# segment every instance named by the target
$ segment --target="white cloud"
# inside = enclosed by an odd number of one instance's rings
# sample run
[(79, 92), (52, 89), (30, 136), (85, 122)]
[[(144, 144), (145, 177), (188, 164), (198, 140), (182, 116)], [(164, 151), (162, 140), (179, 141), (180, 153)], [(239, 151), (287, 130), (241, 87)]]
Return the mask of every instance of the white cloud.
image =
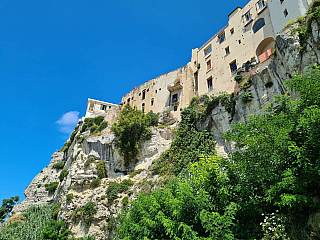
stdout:
[(71, 134), (74, 129), (74, 128), (77, 124), (79, 119), (79, 112), (77, 111), (71, 111), (62, 115), (62, 116), (57, 122), (56, 120), (56, 124), (58, 124), (58, 127), (59, 131), (65, 134)]

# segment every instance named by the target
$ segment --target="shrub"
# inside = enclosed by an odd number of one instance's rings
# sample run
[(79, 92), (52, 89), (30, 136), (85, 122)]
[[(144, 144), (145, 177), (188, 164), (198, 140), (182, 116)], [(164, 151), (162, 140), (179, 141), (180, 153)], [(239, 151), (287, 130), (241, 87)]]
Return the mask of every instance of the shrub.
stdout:
[(80, 214), (81, 212), (82, 218), (87, 226), (90, 226), (92, 219), (93, 215), (97, 213), (97, 209), (95, 205), (95, 203), (91, 202), (87, 202), (84, 207), (80, 208), (79, 210)]
[(89, 157), (84, 164), (85, 169), (86, 168), (89, 167), (90, 163), (92, 163), (96, 160), (95, 159), (94, 157)]
[(106, 198), (105, 194), (104, 196), (103, 194), (100, 198), (100, 200), (105, 200)]
[(108, 199), (108, 203), (112, 203), (114, 200), (118, 198), (118, 193), (120, 193), (124, 192), (128, 190), (130, 186), (132, 186), (135, 184), (130, 180), (123, 180), (121, 183), (113, 182), (110, 183), (106, 191), (106, 194)]
[(134, 171), (130, 173), (129, 178), (133, 178), (135, 176), (139, 174), (143, 171), (145, 171), (145, 169), (137, 169), (139, 170), (134, 170)]
[(59, 162), (54, 164), (52, 167), (56, 169), (63, 169), (64, 165), (65, 165), (65, 161), (61, 161)]
[(66, 152), (67, 152), (70, 146), (71, 146), (71, 142), (70, 141), (66, 141), (68, 142), (64, 143), (64, 145), (61, 150), (61, 151)]
[(98, 116), (96, 117), (95, 117), (93, 121), (94, 121), (94, 125), (95, 123), (98, 127), (104, 120), (104, 116)]
[(81, 129), (80, 133), (85, 132), (87, 129), (88, 128), (92, 127), (94, 124), (94, 119), (92, 118), (85, 118), (84, 122)]
[(80, 144), (84, 141), (85, 137), (86, 136), (82, 136), (78, 142)]
[(95, 240), (95, 237), (88, 236), (86, 237), (82, 237), (78, 238), (72, 237), (68, 239), (70, 240)]
[(124, 197), (122, 200), (122, 204), (125, 206), (127, 206), (129, 204), (129, 200), (128, 197)]
[(46, 225), (42, 230), (41, 236), (40, 240), (49, 240), (47, 239), (54, 240), (67, 240), (68, 238), (69, 231), (68, 231), (66, 223), (65, 223), (62, 221), (57, 222), (54, 220), (50, 220), (52, 221), (46, 222)]
[(140, 111), (135, 108), (133, 108), (128, 104), (123, 107), (120, 113), (120, 116), (117, 122), (114, 123), (111, 129), (115, 134), (118, 140), (117, 145), (119, 149), (120, 154), (124, 157), (125, 166), (129, 168), (130, 162), (136, 161), (136, 157), (139, 152), (140, 142), (141, 136), (145, 133), (150, 121), (149, 116)]
[(101, 179), (107, 177), (107, 172), (105, 166), (105, 161), (99, 161), (98, 165), (97, 163), (97, 167), (98, 177)]
[(245, 92), (241, 94), (241, 98), (244, 103), (247, 103), (252, 101), (253, 97), (251, 92)]
[(106, 128), (108, 127), (108, 122), (104, 121), (102, 122), (101, 122), (97, 130), (99, 132), (100, 132)]
[(113, 220), (111, 218), (108, 222), (106, 229), (107, 229), (109, 233), (113, 231), (115, 227), (115, 224)]
[(239, 83), (242, 79), (242, 75), (235, 75), (234, 78), (235, 81)]
[(37, 186), (39, 189), (42, 185), (43, 184), (38, 184)]
[(98, 128), (98, 126), (97, 125), (93, 125), (90, 129), (90, 134), (93, 134)]
[(64, 169), (60, 172), (59, 179), (61, 183), (64, 179), (69, 173), (70, 172), (66, 169)]
[(141, 140), (150, 140), (151, 139), (153, 134), (151, 129), (150, 128), (146, 128), (144, 132), (143, 132), (141, 136)]
[(52, 211), (52, 218), (56, 220), (60, 211), (61, 207), (61, 202), (56, 203), (54, 206), (53, 204)]
[(150, 111), (149, 111), (147, 115), (150, 117), (150, 126), (157, 126), (158, 124), (159, 119), (159, 115), (155, 113), (154, 114), (152, 110)]
[(73, 194), (72, 193), (67, 195), (66, 194), (66, 199), (67, 201), (71, 201), (73, 198)]
[(78, 132), (78, 130), (79, 126), (76, 126), (74, 130), (71, 134), (69, 142), (70, 141), (72, 143), (75, 137)]
[(95, 188), (99, 186), (101, 182), (102, 181), (98, 178), (94, 179), (93, 179), (90, 184), (90, 187)]
[(53, 193), (57, 188), (59, 184), (59, 182), (52, 182), (50, 183), (45, 185), (46, 190), (50, 193)]
[(0, 210), (0, 222), (3, 222), (4, 220), (7, 216), (12, 210), (14, 206), (20, 199), (19, 195), (8, 199), (4, 199), (2, 200), (2, 204)]

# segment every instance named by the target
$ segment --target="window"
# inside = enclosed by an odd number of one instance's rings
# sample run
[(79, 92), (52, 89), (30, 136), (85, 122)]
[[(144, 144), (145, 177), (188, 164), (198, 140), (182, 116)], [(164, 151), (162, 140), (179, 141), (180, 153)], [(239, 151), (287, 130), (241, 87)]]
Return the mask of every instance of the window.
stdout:
[(107, 108), (107, 106), (105, 105), (101, 105), (100, 109), (102, 110), (106, 110)]
[(286, 8), (284, 11), (285, 12), (283, 12), (285, 17), (289, 16), (288, 15), (288, 12)]
[(172, 103), (174, 103), (178, 102), (178, 94), (174, 94), (172, 97)]
[(208, 61), (207, 61), (206, 65), (207, 63), (207, 71), (211, 69), (211, 60), (210, 60)]
[(241, 44), (241, 40), (238, 40), (238, 43)]
[(263, 10), (265, 6), (265, 4), (264, 0), (260, 0), (258, 3), (258, 7), (261, 12), (262, 8)]
[(219, 42), (220, 44), (225, 41), (225, 33), (223, 32), (224, 33), (220, 34), (218, 38), (219, 38)]
[(205, 56), (209, 54), (212, 50), (211, 44), (210, 46), (205, 49), (204, 50), (204, 54)]
[(144, 113), (145, 104), (144, 102), (142, 105), (142, 110)]
[(230, 31), (230, 34), (233, 35), (234, 33), (234, 29), (233, 27)]
[(230, 53), (229, 46), (225, 48), (226, 55), (228, 55)]
[(152, 99), (151, 102), (151, 106), (155, 105), (154, 104), (154, 99)]
[(111, 106), (109, 106), (109, 109), (111, 109)]
[(130, 98), (129, 99), (128, 97), (127, 102), (130, 103)]
[(230, 69), (233, 76), (236, 72), (237, 70), (236, 60), (235, 60), (228, 65), (230, 65)]
[(265, 24), (265, 20), (262, 18), (263, 19), (259, 19), (255, 24), (253, 27), (253, 32), (255, 33), (262, 28)]
[(135, 98), (133, 97), (130, 99), (133, 100)]
[(157, 90), (155, 90), (155, 93), (157, 93)]
[(245, 18), (246, 23), (247, 23), (251, 21), (251, 15), (249, 10), (244, 16)]
[(143, 90), (142, 95), (142, 100), (145, 99), (146, 91), (147, 90)]
[(284, 1), (285, 0), (280, 0), (281, 5)]
[(213, 89), (212, 78), (211, 76), (208, 80), (207, 78), (208, 91), (212, 91)]
[(177, 111), (178, 107), (179, 106), (174, 106), (174, 111)]

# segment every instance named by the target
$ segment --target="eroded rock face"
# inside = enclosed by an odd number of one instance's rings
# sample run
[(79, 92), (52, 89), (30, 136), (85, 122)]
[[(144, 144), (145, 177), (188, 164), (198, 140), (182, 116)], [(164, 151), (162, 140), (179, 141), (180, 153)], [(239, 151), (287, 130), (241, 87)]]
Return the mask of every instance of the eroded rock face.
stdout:
[[(120, 212), (123, 205), (121, 200), (128, 196), (129, 203), (143, 187), (143, 182), (148, 181), (157, 181), (157, 176), (149, 176), (148, 169), (152, 162), (160, 156), (162, 152), (169, 148), (174, 137), (174, 133), (170, 128), (162, 129), (152, 128), (153, 133), (152, 138), (141, 142), (140, 153), (137, 158), (137, 162), (132, 164), (128, 169), (124, 167), (123, 159), (118, 153), (116, 147), (116, 136), (107, 128), (99, 135), (88, 136), (81, 144), (74, 140), (67, 153), (58, 151), (53, 154), (49, 165), (40, 172), (32, 181), (25, 191), (25, 200), (14, 207), (11, 214), (18, 214), (32, 205), (41, 205), (51, 203), (61, 203), (61, 210), (58, 217), (68, 223), (71, 234), (77, 237), (90, 236), (94, 236), (98, 239), (106, 239), (109, 235), (107, 227), (109, 221), (114, 221), (116, 214)], [(129, 173), (136, 169), (141, 169), (140, 173), (130, 179), (135, 183), (130, 189), (130, 194), (119, 194), (119, 198), (110, 204), (106, 198), (106, 190), (110, 182), (120, 182), (129, 178)], [(75, 209), (82, 207), (89, 202), (95, 202), (98, 211), (93, 217), (91, 226), (87, 226), (84, 221), (80, 219), (74, 220), (72, 214)], [(100, 185), (95, 188), (89, 185), (93, 179), (98, 178), (97, 163), (103, 160), (107, 177), (102, 179)], [(64, 169), (67, 169), (69, 173), (65, 179), (60, 182), (59, 175), (62, 170), (53, 168), (54, 164), (61, 161), (65, 161)], [(59, 185), (54, 193), (50, 193), (46, 190), (45, 185), (54, 182), (59, 182)], [(91, 156), (96, 159), (85, 166), (85, 163)], [(67, 202), (67, 197), (71, 193), (73, 197)], [(87, 131), (81, 135), (89, 135)]]

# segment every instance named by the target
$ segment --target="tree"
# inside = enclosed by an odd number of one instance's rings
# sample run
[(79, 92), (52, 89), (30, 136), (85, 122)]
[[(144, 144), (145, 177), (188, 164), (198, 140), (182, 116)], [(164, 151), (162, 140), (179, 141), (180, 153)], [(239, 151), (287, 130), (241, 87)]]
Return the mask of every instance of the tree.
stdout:
[(40, 240), (49, 240), (47, 239), (54, 240), (67, 240), (68, 238), (69, 230), (68, 232), (66, 224), (62, 221), (58, 221), (58, 222), (54, 220), (49, 220), (51, 221), (46, 222), (46, 226), (43, 229), (41, 235), (42, 236)]
[(4, 220), (12, 210), (15, 204), (19, 201), (20, 197), (18, 196), (14, 196), (16, 197), (12, 197), (9, 199), (3, 199), (1, 208), (0, 209), (0, 221), (3, 222)]

